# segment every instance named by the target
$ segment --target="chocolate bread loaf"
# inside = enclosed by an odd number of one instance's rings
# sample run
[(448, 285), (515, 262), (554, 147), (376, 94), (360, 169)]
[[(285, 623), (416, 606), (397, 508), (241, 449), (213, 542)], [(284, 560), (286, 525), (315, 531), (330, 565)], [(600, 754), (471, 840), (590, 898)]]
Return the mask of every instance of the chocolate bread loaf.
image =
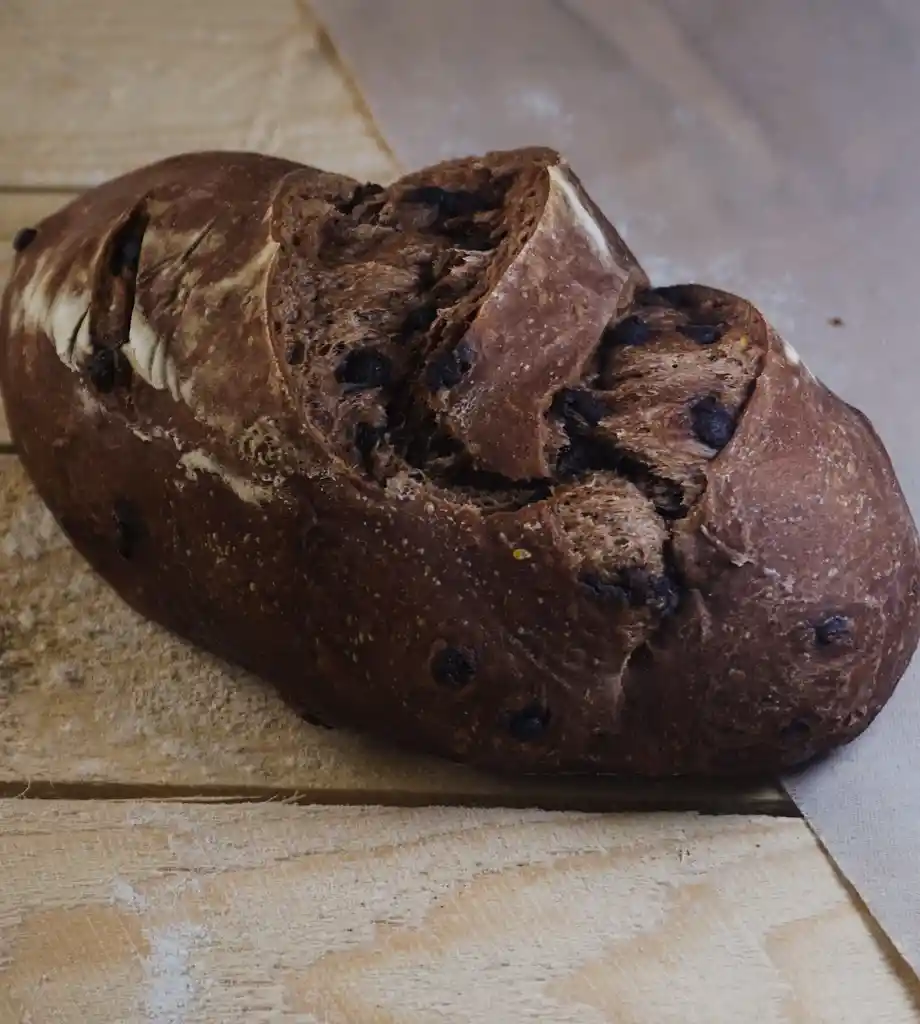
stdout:
[(920, 639), (920, 544), (888, 456), (867, 419), (824, 388), (749, 302), (704, 285), (655, 288), (558, 153), (532, 148), (445, 162), (380, 188), (284, 160), (248, 153), (186, 153), (94, 188), (22, 236), (0, 314), (0, 379), (13, 437), (30, 479), (76, 548), (134, 609), (180, 636), (271, 681), (305, 716), (504, 772), (601, 771), (651, 776), (761, 774), (797, 765), (859, 735), (888, 699)]

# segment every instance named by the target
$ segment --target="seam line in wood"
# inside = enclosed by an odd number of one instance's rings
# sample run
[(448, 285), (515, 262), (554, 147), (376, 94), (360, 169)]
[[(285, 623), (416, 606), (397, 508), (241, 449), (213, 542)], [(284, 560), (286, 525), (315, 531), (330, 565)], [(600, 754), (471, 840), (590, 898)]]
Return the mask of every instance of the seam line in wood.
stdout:
[[(609, 813), (648, 811), (694, 812), (705, 815), (751, 814), (750, 804), (743, 796), (730, 793), (702, 796), (697, 792), (684, 794), (674, 789), (650, 796), (647, 785), (637, 788), (635, 793), (605, 793), (599, 788), (580, 792), (537, 795), (512, 793), (472, 795), (459, 792), (416, 793), (407, 791), (326, 789), (309, 790), (276, 787), (194, 786), (99, 782), (68, 782), (12, 780), (0, 782), (0, 797), (41, 800), (116, 800), (145, 799), (195, 803), (238, 803), (271, 802), (310, 805), (417, 807), (441, 806), (487, 809), (532, 809), (558, 811)], [(799, 819), (799, 811), (790, 800), (778, 794), (757, 807), (756, 814)], [(597, 780), (587, 779), (588, 786)]]
[[(319, 49), (338, 70), (354, 102), (356, 108), (373, 138), (394, 164), (398, 174), (404, 174), (406, 170), (405, 166), (378, 125), (351, 66), (336, 46), (333, 38), (324, 25), (320, 22), (317, 29), (316, 40)], [(303, 15), (305, 7), (304, 0), (296, 0), (298, 9)]]

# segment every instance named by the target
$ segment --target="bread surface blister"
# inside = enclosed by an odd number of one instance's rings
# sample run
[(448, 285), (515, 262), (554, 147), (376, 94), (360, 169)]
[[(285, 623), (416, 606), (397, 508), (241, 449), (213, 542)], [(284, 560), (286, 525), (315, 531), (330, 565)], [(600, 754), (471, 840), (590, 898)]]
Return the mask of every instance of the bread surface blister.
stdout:
[(804, 763), (861, 734), (887, 702), (920, 639), (920, 551), (916, 529), (883, 444), (865, 418), (822, 385), (750, 302), (702, 284), (655, 287), (559, 153), (531, 147), (444, 162), (382, 187), (273, 157), (228, 152), (182, 154), (104, 183), (17, 237), (14, 267), (0, 310), (0, 382), (16, 447), (35, 487), (77, 550), (135, 611), (190, 642), (271, 681), (305, 716), (459, 760), (507, 772), (605, 772), (647, 776), (768, 774)]

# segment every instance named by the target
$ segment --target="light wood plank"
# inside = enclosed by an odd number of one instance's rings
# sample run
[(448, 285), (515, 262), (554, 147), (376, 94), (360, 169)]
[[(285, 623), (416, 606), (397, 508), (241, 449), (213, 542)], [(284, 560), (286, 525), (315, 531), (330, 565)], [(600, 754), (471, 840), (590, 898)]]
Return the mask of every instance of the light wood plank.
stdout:
[(267, 789), (302, 793), (315, 800), (380, 800), (393, 803), (460, 802), (591, 809), (631, 806), (685, 807), (794, 813), (788, 800), (776, 790), (697, 785), (631, 785), (610, 780), (526, 780), (512, 784), (447, 763), (400, 754), (347, 733), (313, 727), (300, 720), (262, 683), (180, 642), (133, 614), (86, 566), (62, 536), (13, 456), (0, 457), (0, 785), (9, 793), (28, 786), (43, 793), (54, 783), (62, 794), (92, 785), (111, 793), (121, 787), (165, 787), (167, 791), (253, 794)]
[(615, 1024), (908, 1024), (918, 1019), (917, 989), (871, 932), (802, 822), (672, 815), (581, 816), (534, 812), (164, 805), (160, 803), (2, 801), (0, 805), (0, 1022), (219, 1024), (286, 1021), (316, 1024), (485, 1024), (528, 1021)]
[(33, 225), (59, 208), (72, 199), (77, 193), (72, 190), (36, 190), (32, 191), (15, 189), (0, 191), (0, 244), (3, 250), (0, 257), (9, 259), (11, 241), (20, 228)]
[(0, 64), (4, 69), (4, 87), (0, 94), (0, 185), (86, 186), (154, 159), (185, 150), (242, 148), (280, 154), (373, 180), (392, 177), (393, 163), (357, 109), (353, 94), (324, 49), (313, 14), (293, 0), (200, 0), (192, 5), (176, 0), (145, 4), (106, 0), (81, 5), (58, 0), (5, 0), (0, 6)]

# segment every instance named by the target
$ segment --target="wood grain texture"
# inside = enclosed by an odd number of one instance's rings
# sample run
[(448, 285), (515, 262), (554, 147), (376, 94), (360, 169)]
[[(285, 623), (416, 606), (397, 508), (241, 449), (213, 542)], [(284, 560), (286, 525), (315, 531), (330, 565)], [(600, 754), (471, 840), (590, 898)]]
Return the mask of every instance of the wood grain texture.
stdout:
[(392, 162), (363, 118), (356, 112), (354, 95), (324, 49), (312, 14), (293, 0), (200, 0), (194, 4), (165, 0), (154, 5), (98, 0), (89, 5), (56, 0), (5, 0), (0, 7), (0, 62), (4, 69), (4, 87), (0, 94), (0, 184), (80, 187), (97, 183), (140, 164), (185, 150), (242, 148), (277, 154), (373, 180), (392, 176)]
[(251, 794), (267, 791), (303, 794), (312, 800), (467, 803), (579, 808), (678, 807), (794, 813), (788, 800), (777, 789), (695, 785), (632, 785), (599, 779), (503, 781), (444, 762), (400, 754), (345, 732), (322, 729), (304, 723), (258, 680), (192, 648), (136, 616), (87, 567), (68, 544), (28, 482), (15, 456), (0, 457), (0, 784), (8, 793), (27, 787), (43, 793), (53, 784), (63, 793), (92, 785), (108, 792), (124, 787), (180, 792)]
[(769, 819), (701, 818), (691, 815), (595, 816), (433, 809), (410, 811), (380, 808), (202, 807), (136, 802), (54, 802), (0, 801), (0, 1023), (111, 1024), (269, 1024), (488, 1024), (533, 1021), (585, 1024), (907, 1024), (918, 1020), (917, 990), (876, 941), (802, 822)]

